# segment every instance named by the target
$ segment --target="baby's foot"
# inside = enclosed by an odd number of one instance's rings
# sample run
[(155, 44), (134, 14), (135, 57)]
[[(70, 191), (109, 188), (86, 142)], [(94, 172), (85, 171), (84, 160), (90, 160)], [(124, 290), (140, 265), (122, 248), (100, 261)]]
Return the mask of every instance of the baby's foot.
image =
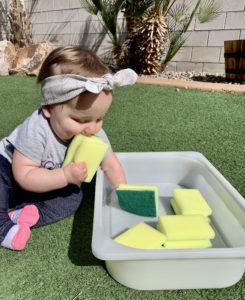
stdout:
[(39, 219), (39, 213), (37, 207), (34, 205), (27, 205), (21, 209), (14, 210), (10, 212), (9, 211), (9, 216), (12, 222), (19, 225), (26, 225), (30, 227), (34, 226), (37, 223)]
[(1, 244), (1, 246), (14, 250), (19, 250), (19, 251), (24, 249), (30, 237), (31, 233), (30, 228), (26, 225), (13, 225), (8, 232)]

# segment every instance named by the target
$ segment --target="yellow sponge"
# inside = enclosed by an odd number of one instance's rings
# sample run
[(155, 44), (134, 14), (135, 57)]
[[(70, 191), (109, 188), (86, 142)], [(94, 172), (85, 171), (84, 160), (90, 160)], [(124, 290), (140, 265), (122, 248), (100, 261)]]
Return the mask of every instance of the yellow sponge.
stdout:
[(85, 162), (87, 167), (88, 172), (88, 176), (85, 180), (86, 183), (91, 181), (106, 153), (108, 146), (100, 137), (95, 136), (87, 137), (79, 134), (74, 137), (69, 146), (65, 159), (63, 163), (63, 167), (71, 162)]
[(163, 249), (164, 244), (166, 240), (166, 236), (162, 233), (150, 226), (143, 222), (137, 224), (120, 235), (113, 240), (125, 246), (134, 248), (145, 249)]
[(167, 249), (179, 249), (196, 248), (208, 248), (212, 247), (212, 242), (211, 244), (210, 240), (187, 240), (183, 241), (166, 241), (164, 245), (164, 248)]
[(195, 240), (204, 240), (213, 239), (215, 235), (214, 231), (207, 220), (207, 218), (201, 215), (165, 215), (159, 217), (158, 222), (158, 227), (157, 225), (158, 230), (165, 234), (168, 240), (172, 241)]
[(197, 215), (210, 216), (212, 212), (211, 208), (209, 206), (199, 191), (200, 190), (194, 189), (175, 189), (173, 192), (174, 199), (172, 201), (171, 199), (171, 204), (176, 214), (189, 215)]

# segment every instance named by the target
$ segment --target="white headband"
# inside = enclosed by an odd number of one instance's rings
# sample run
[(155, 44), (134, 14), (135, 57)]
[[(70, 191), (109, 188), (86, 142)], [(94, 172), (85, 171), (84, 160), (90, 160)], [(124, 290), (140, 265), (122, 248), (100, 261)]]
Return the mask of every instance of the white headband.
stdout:
[(72, 74), (68, 74), (51, 76), (43, 80), (41, 84), (41, 94), (42, 96), (41, 105), (46, 105), (64, 102), (73, 98), (85, 91), (88, 91), (97, 94), (104, 90), (110, 91), (116, 86), (120, 86), (131, 85), (135, 83), (137, 79), (137, 74), (133, 70), (129, 69), (124, 69), (119, 71), (113, 75), (109, 73), (101, 77), (85, 77), (78, 75)]

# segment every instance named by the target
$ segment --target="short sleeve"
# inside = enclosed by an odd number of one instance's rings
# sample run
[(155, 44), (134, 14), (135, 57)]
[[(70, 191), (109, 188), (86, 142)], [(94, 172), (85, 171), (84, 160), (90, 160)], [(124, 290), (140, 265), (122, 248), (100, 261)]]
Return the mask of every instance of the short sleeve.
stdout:
[(108, 137), (103, 129), (99, 129), (101, 130), (95, 135), (103, 139), (105, 143), (109, 145), (111, 148), (111, 145)]
[(45, 130), (45, 124), (43, 124), (43, 118), (40, 112), (36, 111), (20, 125), (15, 129), (7, 139), (15, 148), (25, 156), (36, 163), (41, 165), (42, 156), (47, 142)]
[(107, 159), (108, 155), (112, 149), (111, 144), (108, 137), (103, 129), (102, 129), (95, 135), (103, 139), (104, 142), (109, 146), (105, 155), (103, 159), (104, 162)]

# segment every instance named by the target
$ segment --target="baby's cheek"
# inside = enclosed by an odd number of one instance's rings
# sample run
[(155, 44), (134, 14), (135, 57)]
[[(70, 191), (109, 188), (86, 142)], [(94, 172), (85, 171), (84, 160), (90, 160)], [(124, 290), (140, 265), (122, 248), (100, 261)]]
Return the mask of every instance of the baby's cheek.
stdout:
[(83, 131), (83, 127), (85, 127), (79, 124), (75, 124), (77, 125), (74, 125), (69, 128), (68, 129), (69, 132), (74, 135), (77, 134), (81, 133)]
[(97, 124), (97, 132), (102, 128), (103, 122), (101, 122)]

